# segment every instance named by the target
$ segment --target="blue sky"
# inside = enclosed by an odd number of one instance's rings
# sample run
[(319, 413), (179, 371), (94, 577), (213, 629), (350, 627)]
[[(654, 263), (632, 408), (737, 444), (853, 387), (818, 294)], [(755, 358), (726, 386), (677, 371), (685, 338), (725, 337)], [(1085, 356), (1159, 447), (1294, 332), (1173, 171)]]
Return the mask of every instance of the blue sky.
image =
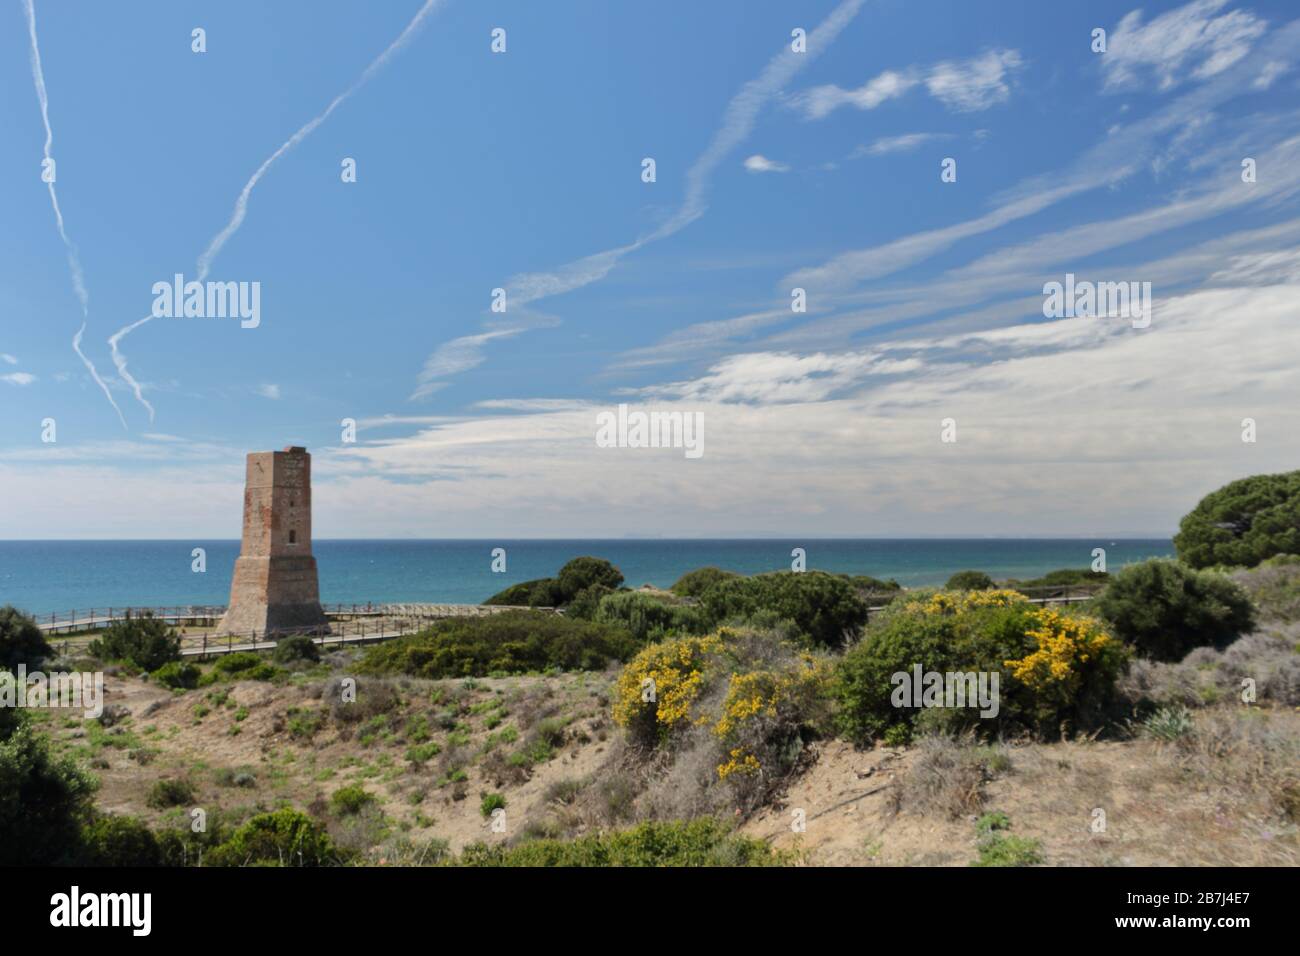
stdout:
[[(0, 183), (0, 537), (237, 537), (243, 453), (303, 443), (315, 454), (317, 536), (926, 535), (1164, 534), (1204, 492), (1236, 476), (1294, 468), (1299, 363), (1300, 12), (1287, 2), (1097, 3), (739, 2), (638, 4), (410, 1), (365, 5), (278, 2), (85, 4), (32, 3), (65, 231), (83, 275), (85, 313), (41, 168), (45, 140), (25, 0), (0, 5)], [(152, 319), (118, 339), (118, 369), (108, 339), (151, 313), (153, 283), (195, 273), (221, 231), (209, 279), (261, 283), (261, 325), (249, 330), (227, 319)], [(1138, 331), (1119, 318), (1044, 319), (1042, 285), (1070, 273), (1100, 281), (1151, 281), (1152, 326)], [(595, 415), (620, 403), (703, 415), (707, 452), (595, 447)], [(341, 419), (358, 420), (357, 442), (341, 442)], [(792, 29), (809, 32), (807, 53), (790, 51)], [(340, 181), (343, 158), (357, 160), (357, 183)], [(791, 311), (792, 288), (806, 289), (808, 312)], [(488, 309), (496, 287), (508, 290), (505, 314)], [(1257, 160), (1257, 182), (1242, 183), (1242, 158)], [(952, 417), (959, 440), (940, 442), (940, 421)], [(191, 52), (193, 28), (206, 29), (207, 53)], [(1257, 442), (1240, 440), (1244, 417), (1257, 421)], [(56, 420), (57, 443), (41, 442), (43, 419)], [(943, 159), (956, 159), (956, 182), (940, 182)], [(1091, 51), (1093, 29), (1107, 30), (1107, 52)], [(657, 181), (642, 182), (642, 158), (655, 158)], [(506, 53), (489, 49), (495, 27), (506, 30)], [(236, 222), (237, 199), (267, 159)]]

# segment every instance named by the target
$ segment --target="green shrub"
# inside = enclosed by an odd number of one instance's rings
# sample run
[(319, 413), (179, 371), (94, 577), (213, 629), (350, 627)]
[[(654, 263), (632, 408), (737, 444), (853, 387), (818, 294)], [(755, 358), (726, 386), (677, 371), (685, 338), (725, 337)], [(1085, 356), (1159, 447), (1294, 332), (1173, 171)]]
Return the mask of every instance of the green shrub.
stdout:
[(680, 634), (702, 633), (708, 629), (705, 611), (693, 605), (670, 603), (646, 593), (634, 591), (621, 591), (607, 594), (602, 598), (594, 619), (601, 623), (621, 626), (642, 641)]
[[(880, 613), (862, 639), (840, 661), (836, 680), (837, 722), (842, 735), (862, 744), (884, 736), (897, 742), (917, 731), (957, 734), (969, 731), (984, 736), (1025, 731), (1054, 736), (1064, 728), (1087, 730), (1103, 725), (1117, 704), (1116, 683), (1128, 659), (1124, 648), (1094, 620), (1032, 605), (1016, 592), (995, 590), (963, 592), (912, 592)], [(911, 676), (918, 665), (923, 673), (982, 673), (998, 676), (997, 714), (982, 718), (978, 705), (918, 708), (900, 697), (896, 706), (897, 675)]]
[(578, 592), (567, 604), (565, 608), (566, 615), (571, 618), (586, 620), (591, 620), (595, 618), (599, 605), (606, 596), (616, 592), (601, 584), (593, 584)]
[(556, 581), (550, 577), (523, 582), (510, 586), (485, 600), (484, 605), (522, 607), (553, 607), (558, 605), (557, 588)]
[(498, 793), (489, 793), (484, 796), (481, 802), (481, 815), (486, 818), (491, 817), (494, 811), (498, 809), (504, 809), (506, 806), (506, 798)]
[(0, 708), (0, 866), (48, 866), (70, 860), (80, 846), (81, 824), (88, 816), (96, 783), (72, 758), (52, 755), (45, 735), (32, 729), (28, 713), (12, 708)]
[(508, 611), (486, 617), (441, 621), (422, 633), (369, 648), (358, 668), (365, 674), (402, 674), (433, 679), (538, 672), (553, 668), (563, 670), (599, 670), (612, 661), (624, 661), (637, 651), (638, 643), (626, 630), (612, 625), (571, 619), (565, 616), (531, 611)]
[(564, 607), (578, 603), (578, 616), (589, 616), (603, 594), (618, 587), (623, 581), (623, 574), (607, 560), (585, 556), (572, 559), (563, 566), (555, 578), (538, 579), (513, 585), (487, 599), (484, 603), (490, 605), (542, 607)]
[(702, 601), (710, 626), (749, 619), (760, 612), (769, 612), (794, 624), (802, 635), (813, 644), (824, 646), (839, 646), (865, 624), (868, 614), (866, 605), (845, 578), (823, 572), (778, 572), (721, 581), (704, 593)]
[(736, 573), (711, 566), (707, 566), (690, 571), (682, 575), (669, 589), (674, 593), (683, 597), (699, 598), (707, 591), (717, 583), (741, 576)]
[(945, 588), (951, 590), (988, 590), (996, 588), (996, 584), (990, 576), (981, 571), (966, 570), (957, 572), (948, 579)]
[(162, 850), (157, 837), (145, 823), (137, 818), (128, 816), (109, 815), (97, 817), (84, 828), (82, 840), (83, 844), (80, 864), (87, 866), (118, 867), (124, 866), (158, 867), (163, 864)]
[(410, 746), (406, 753), (406, 759), (417, 766), (422, 766), (441, 752), (441, 746), (436, 742), (431, 741)]
[(1187, 736), (1194, 728), (1194, 721), (1190, 711), (1185, 707), (1177, 705), (1157, 709), (1141, 723), (1141, 730), (1144, 735), (1158, 740), (1171, 741)]
[(31, 665), (37, 664), (54, 653), (33, 619), (10, 605), (0, 608), (0, 668), (15, 670), (19, 664)]
[(164, 686), (174, 689), (193, 689), (197, 687), (202, 672), (197, 666), (191, 663), (179, 661), (173, 661), (153, 671), (150, 676), (155, 681)]
[(376, 798), (359, 785), (354, 784), (343, 787), (333, 793), (330, 799), (330, 807), (335, 814), (341, 816), (349, 816), (358, 814), (366, 807), (374, 803)]
[(1164, 559), (1153, 559), (1124, 568), (1115, 574), (1096, 602), (1096, 611), (1110, 623), (1116, 635), (1136, 648), (1141, 655), (1155, 660), (1178, 661), (1195, 647), (1210, 645), (1222, 647), (1255, 625), (1253, 608), (1245, 592), (1228, 578), (1215, 572), (1193, 570), (1175, 561)]
[(1054, 570), (1040, 577), (1022, 581), (1016, 580), (1008, 581), (1006, 586), (1014, 588), (1033, 597), (1042, 597), (1068, 590), (1087, 589), (1098, 589), (1104, 586), (1110, 575), (1106, 572), (1095, 572), (1088, 568), (1078, 569), (1071, 568)]
[(320, 661), (320, 650), (311, 637), (304, 635), (295, 635), (278, 640), (271, 657), (277, 664), (288, 665), (303, 661), (314, 663)]
[(191, 804), (195, 797), (195, 789), (189, 781), (182, 779), (163, 779), (157, 781), (150, 790), (146, 799), (147, 805), (155, 809), (163, 809)]
[(133, 618), (129, 613), (124, 620), (114, 622), (89, 647), (90, 654), (103, 660), (126, 661), (150, 673), (180, 658), (180, 638), (175, 630), (149, 612)]
[(1003, 833), (1011, 827), (1010, 817), (999, 811), (982, 814), (976, 823), (978, 838), (978, 859), (971, 865), (979, 867), (1015, 867), (1036, 865), (1043, 862), (1040, 840)]
[(873, 593), (902, 591), (901, 585), (894, 579), (883, 580), (867, 575), (853, 575), (843, 574), (838, 576), (845, 578), (859, 592)]
[(218, 680), (223, 679), (235, 681), (241, 680), (272, 681), (281, 676), (284, 672), (255, 652), (236, 652), (219, 657), (213, 667), (212, 673)]
[(709, 817), (687, 821), (649, 822), (627, 830), (606, 832), (568, 840), (535, 840), (510, 847), (478, 843), (467, 846), (455, 865), (481, 867), (604, 867), (761, 866), (782, 865), (794, 862), (794, 855), (773, 850), (764, 840), (732, 835), (725, 825)]
[(1180, 521), (1180, 529), (1173, 540), (1178, 557), (1193, 568), (1229, 565), (1252, 567), (1272, 556), (1280, 554), (1300, 554), (1300, 470), (1286, 473), (1254, 476), (1232, 482), (1206, 496)]
[(254, 816), (236, 830), (229, 839), (212, 849), (205, 858), (205, 864), (213, 866), (279, 865), (284, 866), (322, 866), (340, 862), (343, 856), (331, 841), (322, 824), (299, 811), (288, 807)]
[(566, 603), (582, 591), (592, 586), (599, 586), (610, 589), (618, 588), (623, 582), (624, 578), (622, 572), (607, 560), (588, 556), (573, 558), (561, 568), (557, 578), (561, 595)]
[(291, 708), (286, 712), (287, 722), (287, 729), (291, 737), (300, 740), (310, 740), (320, 731), (324, 722), (324, 714), (319, 711), (305, 711), (298, 708)]

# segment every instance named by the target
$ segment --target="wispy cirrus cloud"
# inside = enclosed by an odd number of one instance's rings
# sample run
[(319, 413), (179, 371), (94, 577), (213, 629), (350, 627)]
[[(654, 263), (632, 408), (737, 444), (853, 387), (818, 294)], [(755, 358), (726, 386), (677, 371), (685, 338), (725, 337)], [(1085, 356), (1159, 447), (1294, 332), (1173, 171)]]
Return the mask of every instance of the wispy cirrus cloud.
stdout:
[[(1229, 0), (1195, 0), (1185, 5), (1160, 15), (1144, 23), (1142, 9), (1136, 9), (1125, 15), (1108, 37), (1107, 50), (1100, 58), (1105, 90), (1113, 92), (1135, 88), (1152, 79), (1159, 90), (1168, 90), (1190, 81), (1207, 79), (1221, 73), (1245, 57), (1259, 38), (1267, 31), (1267, 22), (1248, 10), (1236, 9), (1216, 16)], [(1267, 86), (1284, 66), (1279, 61), (1266, 66)]]
[(1011, 77), (1024, 66), (1023, 59), (1017, 50), (990, 50), (964, 60), (945, 60), (926, 67), (912, 66), (902, 70), (886, 70), (857, 88), (845, 89), (833, 84), (818, 86), (789, 97), (789, 104), (802, 111), (808, 120), (822, 119), (844, 106), (861, 110), (873, 110), (887, 102), (904, 96), (922, 85), (930, 95), (952, 111), (961, 113), (982, 111), (1009, 100)]
[(0, 375), (0, 381), (3, 381), (11, 385), (22, 386), (30, 385), (36, 381), (36, 376), (25, 372), (16, 372)]
[[(56, 174), (47, 178), (47, 186), (55, 216), (57, 228), (66, 250), (74, 291), (82, 308), (83, 320), (72, 341), (73, 349), (116, 413), (124, 429), (128, 426), (121, 410), (91, 360), (81, 348), (81, 342), (88, 323), (89, 297), (84, 278), (84, 272), (77, 249), (68, 236), (58, 199), (55, 182)], [(45, 130), (44, 157), (48, 166), (54, 163), (51, 153), (53, 136), (49, 115), (49, 102), (40, 53), (33, 0), (22, 0), (27, 21), (30, 46), (30, 64)]]
[[(843, 0), (807, 37), (807, 52), (798, 55), (785, 45), (755, 78), (747, 82), (729, 101), (718, 130), (687, 172), (684, 197), (677, 209), (657, 228), (627, 244), (588, 255), (550, 271), (515, 274), (504, 285), (510, 310), (542, 299), (577, 290), (605, 278), (623, 258), (647, 245), (673, 236), (705, 213), (711, 178), (722, 161), (750, 135), (763, 109), (810, 63), (832, 43), (857, 14), (867, 0)], [(429, 357), (412, 398), (424, 397), (440, 386), (428, 387), (429, 362), (440, 368), (446, 356), (442, 351), (452, 345), (452, 357), (465, 352), (468, 336), (443, 344)], [(481, 341), (468, 346), (478, 359), (464, 369), (481, 364)]]
[(849, 155), (850, 159), (879, 156), (912, 151), (929, 142), (954, 138), (953, 134), (941, 133), (910, 133), (879, 138), (871, 143), (857, 147)]
[[(224, 246), (238, 230), (246, 217), (249, 200), (254, 189), (270, 168), (282, 157), (291, 151), (328, 119), (333, 112), (387, 65), (390, 60), (408, 44), (424, 23), (429, 14), (445, 0), (426, 0), (397, 38), (376, 57), (353, 83), (330, 101), (325, 110), (302, 126), (258, 167), (238, 195), (229, 221), (212, 239), (197, 261), (197, 281), (206, 281), (213, 262)], [(120, 329), (108, 340), (113, 360), (120, 376), (131, 386), (136, 399), (147, 409), (152, 422), (155, 412), (153, 406), (144, 398), (142, 385), (130, 374), (125, 356), (120, 351), (121, 340), (154, 318), (149, 315)]]
[(410, 397), (411, 401), (421, 399), (446, 386), (445, 378), (471, 369), (485, 362), (484, 348), (488, 343), (497, 340), (511, 338), (527, 330), (525, 326), (498, 329), (460, 337), (446, 342), (427, 358), (417, 380), (417, 387)]

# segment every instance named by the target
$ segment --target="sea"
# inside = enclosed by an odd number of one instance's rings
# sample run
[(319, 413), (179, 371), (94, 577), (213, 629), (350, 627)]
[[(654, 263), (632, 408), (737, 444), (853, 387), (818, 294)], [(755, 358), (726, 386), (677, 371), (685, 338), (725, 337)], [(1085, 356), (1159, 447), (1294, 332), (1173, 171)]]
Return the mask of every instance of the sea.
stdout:
[[(981, 570), (996, 578), (1028, 579), (1059, 568), (1090, 568), (1095, 548), (1105, 548), (1108, 571), (1146, 558), (1173, 555), (1170, 539), (795, 539), (377, 540), (318, 540), (313, 543), (323, 604), (375, 604), (412, 602), (477, 604), (512, 583), (553, 575), (571, 558), (587, 555), (608, 559), (622, 571), (627, 586), (669, 586), (686, 571), (711, 565), (746, 574), (791, 569), (794, 549), (803, 549), (807, 569), (893, 578), (906, 587), (942, 584), (954, 571)], [(148, 540), (0, 541), (0, 606), (10, 604), (35, 615), (109, 606), (153, 607), (226, 604), (240, 541)], [(504, 549), (505, 571), (493, 571), (494, 549)]]

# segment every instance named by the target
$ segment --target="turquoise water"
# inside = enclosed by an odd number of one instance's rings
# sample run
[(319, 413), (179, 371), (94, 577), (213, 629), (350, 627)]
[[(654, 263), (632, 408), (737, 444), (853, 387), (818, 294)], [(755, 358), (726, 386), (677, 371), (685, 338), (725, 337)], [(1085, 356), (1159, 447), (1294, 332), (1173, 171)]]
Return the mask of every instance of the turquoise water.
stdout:
[[(1093, 547), (1105, 547), (1109, 570), (1149, 557), (1173, 554), (1169, 539), (1013, 539), (615, 540), (328, 540), (314, 542), (323, 603), (410, 602), (478, 603), (512, 583), (552, 575), (570, 558), (584, 554), (608, 558), (623, 571), (628, 586), (668, 586), (686, 571), (711, 564), (746, 574), (790, 568), (792, 548), (805, 548), (808, 568), (894, 578), (907, 587), (942, 583), (955, 571), (976, 568), (997, 577), (1029, 578), (1062, 567), (1089, 568)], [(239, 541), (0, 541), (0, 606), (9, 603), (35, 614), (111, 605), (159, 606), (226, 603)], [(507, 573), (493, 573), (491, 551), (498, 546), (506, 549)], [(193, 573), (191, 551), (198, 546), (206, 550), (207, 572)]]

